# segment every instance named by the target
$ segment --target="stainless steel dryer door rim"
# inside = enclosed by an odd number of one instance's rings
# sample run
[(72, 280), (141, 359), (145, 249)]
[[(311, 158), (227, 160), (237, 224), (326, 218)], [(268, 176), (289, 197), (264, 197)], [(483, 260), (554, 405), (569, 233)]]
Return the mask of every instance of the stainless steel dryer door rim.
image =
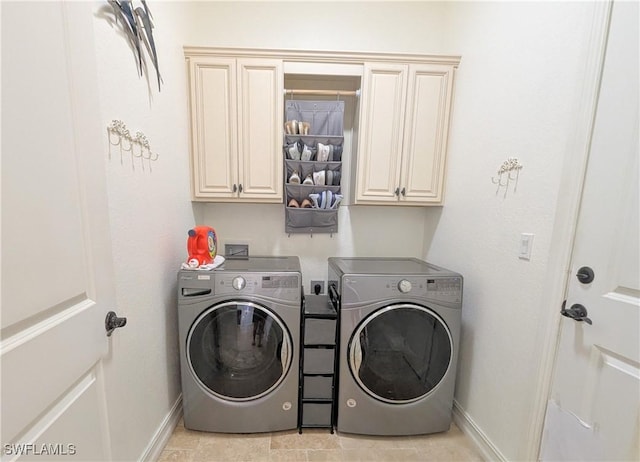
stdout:
[[(291, 366), (293, 356), (291, 334), (282, 321), (270, 310), (256, 303), (243, 300), (230, 300), (225, 302), (216, 304), (205, 310), (198, 316), (189, 329), (186, 341), (185, 350), (187, 362), (192, 376), (201, 389), (211, 395), (227, 401), (252, 401), (267, 395), (280, 385), (287, 375)], [(200, 359), (193, 357), (191, 348), (194, 344), (194, 333), (203, 322), (207, 322), (207, 318), (221, 314), (225, 309), (229, 312), (235, 309), (234, 320), (237, 315), (238, 330), (240, 330), (242, 312), (238, 312), (238, 307), (242, 307), (242, 311), (251, 311), (253, 317), (258, 312), (258, 317), (263, 319), (261, 335), (265, 329), (275, 330), (275, 334), (281, 333), (281, 343), (270, 343), (268, 332), (265, 346), (246, 343), (248, 331), (243, 334), (239, 333), (232, 339), (234, 343), (244, 350), (238, 353), (248, 353), (245, 364), (256, 358), (247, 350), (258, 348), (259, 356), (265, 359), (269, 367), (268, 374), (261, 371), (254, 371), (253, 376), (247, 376), (244, 383), (250, 383), (254, 386), (260, 386), (260, 390), (252, 393), (248, 396), (233, 396), (214, 390), (212, 386), (203, 382), (201, 375), (206, 374), (210, 378), (218, 375), (213, 366), (208, 370), (198, 372), (194, 367), (194, 362)], [(218, 351), (209, 351), (211, 356), (200, 360), (212, 361), (225, 371), (231, 369), (230, 365), (224, 363), (222, 342), (217, 339), (213, 342)], [(275, 348), (273, 355), (267, 356), (262, 353)], [(279, 360), (280, 367), (275, 378), (277, 364), (272, 364)], [(249, 338), (255, 341), (256, 329)], [(227, 372), (230, 378), (235, 380), (233, 372)], [(265, 386), (261, 386), (259, 380), (267, 380)], [(230, 329), (231, 323), (227, 322), (226, 328)], [(239, 339), (239, 335), (244, 335), (245, 339)], [(218, 337), (224, 336), (218, 332)], [(243, 340), (245, 345), (239, 345)], [(267, 379), (267, 374), (273, 378)], [(237, 382), (239, 387), (243, 382)], [(222, 381), (226, 380), (223, 376)]]
[[(416, 304), (406, 303), (400, 303), (387, 306), (365, 317), (364, 319), (356, 329), (351, 337), (348, 347), (349, 365), (353, 377), (361, 389), (374, 398), (378, 400), (392, 404), (406, 404), (421, 400), (432, 393), (436, 389), (451, 367), (454, 351), (454, 345), (450, 330), (440, 316), (432, 310)], [(362, 347), (359, 340), (364, 329), (368, 327), (378, 317), (403, 309), (417, 310), (433, 318), (436, 322), (440, 333), (444, 332), (448, 341), (448, 353), (445, 358), (441, 358), (441, 362), (446, 360), (447, 364), (446, 368), (438, 373), (438, 381), (428, 390), (424, 393), (410, 399), (388, 399), (372, 390), (365, 384), (360, 375), (363, 358)]]

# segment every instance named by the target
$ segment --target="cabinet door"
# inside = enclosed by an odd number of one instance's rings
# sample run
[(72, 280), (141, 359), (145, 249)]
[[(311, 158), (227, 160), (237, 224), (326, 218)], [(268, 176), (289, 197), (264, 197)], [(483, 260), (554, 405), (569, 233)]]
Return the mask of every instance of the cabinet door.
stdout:
[(403, 128), (408, 66), (400, 64), (378, 63), (365, 63), (363, 79), (362, 102), (356, 186), (355, 203), (396, 203), (398, 199), (395, 193), (400, 184), (400, 175), (402, 148), (402, 132)]
[(426, 65), (410, 65), (404, 133), (402, 172), (400, 184), (401, 193), (400, 202), (419, 204), (442, 203), (447, 137), (453, 77), (453, 68), (449, 66)]
[(282, 202), (283, 192), (283, 157), (282, 152), (283, 108), (283, 67), (282, 60), (272, 59), (258, 59), (248, 58), (238, 60), (239, 88), (238, 114), (239, 126), (239, 173), (241, 188), (239, 199), (254, 202)]
[(238, 156), (237, 138), (236, 59), (209, 57), (195, 57), (189, 59), (190, 81), (190, 92), (192, 171), (192, 195), (195, 200), (218, 199), (230, 199), (237, 196), (236, 188), (239, 183), (237, 162)]

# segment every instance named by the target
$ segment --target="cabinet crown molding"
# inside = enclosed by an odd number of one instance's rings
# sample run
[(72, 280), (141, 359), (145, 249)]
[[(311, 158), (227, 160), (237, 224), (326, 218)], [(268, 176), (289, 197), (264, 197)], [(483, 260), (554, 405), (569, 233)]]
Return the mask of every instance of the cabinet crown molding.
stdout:
[(332, 63), (330, 62), (361, 64), (365, 62), (400, 62), (408, 64), (415, 63), (439, 64), (457, 67), (461, 60), (461, 56), (455, 55), (422, 54), (416, 53), (337, 51), (307, 50), (279, 49), (245, 48), (211, 47), (192, 46), (183, 46), (185, 58), (210, 55), (215, 55), (219, 57), (229, 56), (238, 57), (264, 57), (277, 58), (286, 61), (296, 61), (303, 62), (310, 61)]

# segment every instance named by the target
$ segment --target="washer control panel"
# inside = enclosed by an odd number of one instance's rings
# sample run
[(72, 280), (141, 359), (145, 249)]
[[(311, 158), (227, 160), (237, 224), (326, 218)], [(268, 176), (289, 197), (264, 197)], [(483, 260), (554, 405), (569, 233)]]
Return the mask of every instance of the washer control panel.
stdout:
[(302, 296), (301, 287), (301, 274), (297, 272), (241, 272), (180, 270), (178, 274), (178, 296), (180, 301), (184, 303), (190, 299), (192, 304), (199, 301), (206, 297), (220, 296), (237, 297), (249, 297), (255, 295), (259, 295), (276, 299), (298, 303)]
[(284, 290), (300, 291), (300, 277), (296, 274), (262, 274), (258, 273), (254, 274), (250, 273), (237, 274), (219, 274), (216, 275), (216, 294), (272, 294), (276, 295)]
[(270, 276), (262, 276), (261, 281), (261, 287), (265, 289), (288, 288), (298, 288), (299, 281), (297, 275), (272, 275)]
[(459, 302), (461, 301), (462, 289), (462, 278), (435, 278), (433, 279), (427, 279), (426, 284), (428, 297), (442, 301)]

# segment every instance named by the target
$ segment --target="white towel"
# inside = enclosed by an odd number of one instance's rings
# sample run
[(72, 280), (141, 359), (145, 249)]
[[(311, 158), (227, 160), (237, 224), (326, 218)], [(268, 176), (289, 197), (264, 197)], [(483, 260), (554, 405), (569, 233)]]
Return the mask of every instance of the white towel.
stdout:
[[(212, 263), (198, 266), (191, 266), (187, 263), (182, 263), (181, 269), (194, 270), (211, 270), (216, 268), (220, 266), (224, 263), (225, 259), (222, 255), (216, 255)], [(194, 261), (196, 260), (191, 260)]]

